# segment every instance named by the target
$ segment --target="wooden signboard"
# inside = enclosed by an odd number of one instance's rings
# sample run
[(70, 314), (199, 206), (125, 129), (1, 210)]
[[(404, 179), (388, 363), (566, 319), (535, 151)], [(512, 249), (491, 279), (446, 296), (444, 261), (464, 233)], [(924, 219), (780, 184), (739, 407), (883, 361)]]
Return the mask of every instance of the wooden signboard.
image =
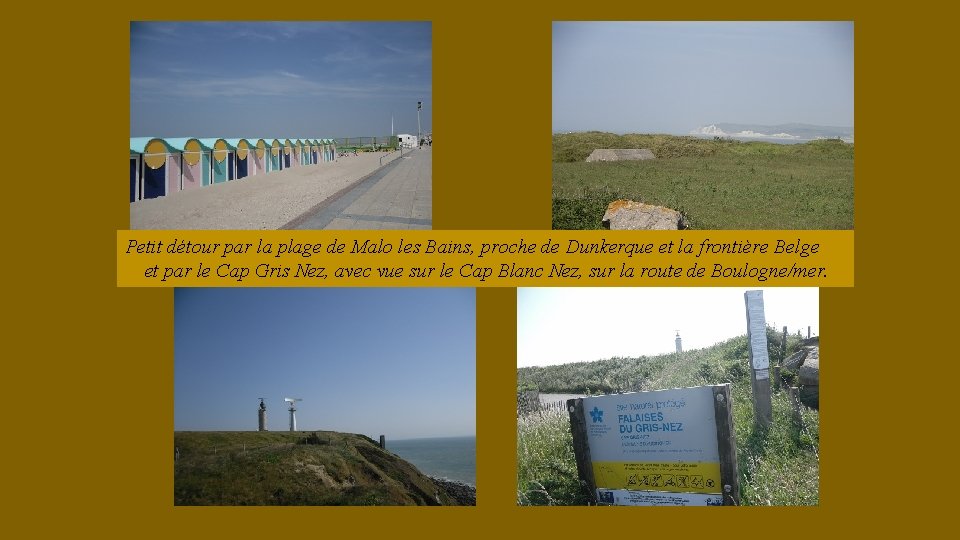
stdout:
[(580, 398), (567, 400), (579, 476), (591, 490), (598, 504), (655, 506), (664, 505), (736, 505), (739, 500), (735, 444), (729, 384)]

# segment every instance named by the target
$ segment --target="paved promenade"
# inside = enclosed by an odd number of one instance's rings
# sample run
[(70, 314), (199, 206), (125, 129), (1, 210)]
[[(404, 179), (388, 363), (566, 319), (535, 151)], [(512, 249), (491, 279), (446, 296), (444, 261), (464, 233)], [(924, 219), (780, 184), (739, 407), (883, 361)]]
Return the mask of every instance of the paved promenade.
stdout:
[(281, 228), (290, 229), (320, 230), (381, 229), (395, 230), (402, 229), (432, 229), (432, 149), (428, 146), (403, 153), (403, 157), (395, 159), (354, 186), (335, 195), (317, 207), (293, 220)]

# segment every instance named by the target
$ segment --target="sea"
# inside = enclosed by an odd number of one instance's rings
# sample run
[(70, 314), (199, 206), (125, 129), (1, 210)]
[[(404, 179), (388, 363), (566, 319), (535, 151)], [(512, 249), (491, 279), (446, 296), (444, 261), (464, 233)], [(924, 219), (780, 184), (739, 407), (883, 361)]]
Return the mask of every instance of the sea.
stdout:
[(386, 441), (386, 449), (415, 465), (422, 472), (427, 475), (461, 482), (476, 487), (476, 436), (465, 437), (427, 438)]

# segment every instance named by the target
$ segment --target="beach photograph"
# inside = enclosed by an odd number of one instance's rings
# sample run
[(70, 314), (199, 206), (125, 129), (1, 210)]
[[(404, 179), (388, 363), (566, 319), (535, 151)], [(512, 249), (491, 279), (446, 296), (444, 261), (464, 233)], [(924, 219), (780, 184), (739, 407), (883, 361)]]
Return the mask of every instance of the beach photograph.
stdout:
[(215, 230), (284, 229), (432, 229), (432, 24), (428, 21), (394, 22), (158, 22), (136, 21), (130, 23), (130, 167), (129, 192), (131, 229), (211, 229)]
[(179, 289), (174, 293), (174, 430), (171, 443), (174, 505), (193, 506), (467, 506), (476, 505), (476, 302), (474, 289), (332, 288)]
[(854, 229), (854, 23), (839, 21), (798, 22), (764, 21), (756, 22), (553, 22), (552, 72), (552, 229), (670, 230), (685, 229), (728, 230), (850, 230)]

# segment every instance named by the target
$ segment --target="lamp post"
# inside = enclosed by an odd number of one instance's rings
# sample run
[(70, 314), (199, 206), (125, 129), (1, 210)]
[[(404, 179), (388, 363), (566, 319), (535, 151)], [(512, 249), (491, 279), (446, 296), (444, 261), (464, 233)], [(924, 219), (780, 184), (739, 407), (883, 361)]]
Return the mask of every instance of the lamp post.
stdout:
[(417, 144), (418, 148), (420, 145), (420, 140), (422, 139), (421, 126), (420, 116), (420, 112), (422, 108), (422, 101), (418, 101), (418, 135)]

